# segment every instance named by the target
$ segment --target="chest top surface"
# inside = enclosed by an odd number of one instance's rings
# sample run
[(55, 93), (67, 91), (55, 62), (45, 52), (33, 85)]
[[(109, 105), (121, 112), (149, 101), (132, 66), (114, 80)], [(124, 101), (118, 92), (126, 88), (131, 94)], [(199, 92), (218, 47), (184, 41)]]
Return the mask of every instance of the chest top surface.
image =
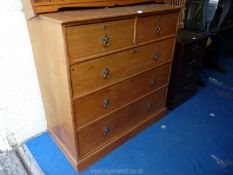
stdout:
[(106, 8), (86, 9), (80, 10), (76, 10), (64, 11), (52, 13), (48, 13), (39, 15), (40, 18), (53, 21), (54, 22), (63, 24), (79, 22), (96, 20), (100, 19), (117, 18), (122, 18), (132, 16), (143, 16), (153, 14), (167, 13), (174, 12), (178, 12), (180, 8), (179, 6), (167, 5), (154, 4), (150, 4), (144, 5), (146, 4), (142, 5), (126, 6), (116, 8), (112, 7)]

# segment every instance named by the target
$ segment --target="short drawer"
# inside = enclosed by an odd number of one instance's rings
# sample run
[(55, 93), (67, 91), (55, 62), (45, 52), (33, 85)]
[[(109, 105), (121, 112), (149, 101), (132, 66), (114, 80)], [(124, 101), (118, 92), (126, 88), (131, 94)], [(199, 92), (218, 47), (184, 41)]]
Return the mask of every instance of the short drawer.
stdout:
[(125, 51), (103, 57), (96, 59), (80, 63), (71, 66), (71, 75), (73, 94), (75, 98), (81, 95), (89, 92), (104, 86), (115, 83), (118, 81), (127, 77), (154, 67), (160, 64), (165, 63), (172, 59), (173, 46), (174, 42), (174, 38), (170, 38), (172, 39), (164, 40), (159, 42), (146, 45), (130, 50)]
[(138, 18), (137, 25), (136, 42), (139, 43), (140, 43), (156, 39), (162, 37), (167, 36), (172, 34), (176, 34), (177, 24), (178, 17), (178, 13), (168, 13), (170, 14), (166, 14), (151, 16)]
[(97, 92), (81, 98), (74, 102), (74, 108), (76, 117), (77, 126), (79, 127), (93, 121), (102, 116), (130, 102), (135, 100), (140, 97), (162, 86), (167, 85), (168, 81), (169, 74), (170, 68), (170, 63), (165, 65), (154, 69), (138, 75), (122, 82), (104, 89)]
[(167, 88), (163, 88), (159, 90), (132, 104), (126, 107), (121, 110), (111, 114), (105, 117), (78, 130), (78, 139), (80, 155), (82, 156), (90, 151), (95, 148), (105, 143), (125, 130), (133, 126), (137, 123), (143, 120), (152, 115), (154, 115), (162, 109), (164, 108), (166, 99), (166, 94)]
[(122, 20), (109, 22), (99, 23), (69, 27), (66, 28), (67, 45), (68, 51), (68, 55), (71, 62), (80, 58), (86, 57), (117, 49), (128, 47), (133, 45), (134, 27), (134, 19), (125, 19), (127, 20)]

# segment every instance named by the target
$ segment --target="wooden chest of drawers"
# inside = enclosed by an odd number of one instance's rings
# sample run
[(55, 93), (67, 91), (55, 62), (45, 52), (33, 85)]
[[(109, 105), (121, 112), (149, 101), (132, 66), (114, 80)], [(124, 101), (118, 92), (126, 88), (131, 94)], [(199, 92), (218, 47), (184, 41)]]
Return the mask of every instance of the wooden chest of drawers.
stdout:
[(48, 124), (48, 129), (54, 139), (75, 168), (82, 170), (130, 138), (143, 129), (162, 117), (166, 111), (165, 105), (170, 71), (177, 29), (177, 23), (179, 8), (174, 6), (151, 4), (110, 8), (59, 12), (40, 15), (27, 22), (30, 34), (43, 101)]

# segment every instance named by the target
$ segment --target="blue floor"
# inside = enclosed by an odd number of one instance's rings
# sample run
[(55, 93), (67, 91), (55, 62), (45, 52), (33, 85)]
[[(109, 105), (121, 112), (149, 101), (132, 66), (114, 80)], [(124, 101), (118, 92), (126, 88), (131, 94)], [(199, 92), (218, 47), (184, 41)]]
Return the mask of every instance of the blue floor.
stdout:
[[(164, 175), (233, 175), (233, 92), (222, 88), (208, 82), (207, 88), (199, 88), (197, 94), (184, 104), (174, 110), (169, 112), (167, 116), (121, 146), (103, 158), (81, 173), (82, 175), (93, 174), (99, 175), (126, 174)], [(77, 173), (72, 167), (52, 140), (48, 133), (45, 133), (28, 141), (26, 144), (34, 157), (46, 175), (76, 175)], [(233, 57), (226, 57), (224, 65), (228, 72), (224, 75), (211, 71), (207, 71), (208, 76), (214, 77), (229, 84), (233, 84)]]

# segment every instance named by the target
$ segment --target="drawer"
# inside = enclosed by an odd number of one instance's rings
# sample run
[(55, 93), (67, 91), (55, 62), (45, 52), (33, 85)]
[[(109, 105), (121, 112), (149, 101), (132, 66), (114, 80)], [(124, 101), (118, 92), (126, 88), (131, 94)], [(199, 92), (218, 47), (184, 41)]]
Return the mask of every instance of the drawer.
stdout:
[(117, 49), (128, 47), (133, 45), (134, 27), (134, 19), (125, 19), (127, 20), (112, 21), (110, 22), (98, 23), (87, 25), (74, 26), (66, 28), (67, 45), (68, 51), (68, 55), (71, 62), (80, 58), (86, 57), (102, 53), (102, 52), (111, 51)]
[(74, 104), (75, 115), (79, 117), (76, 118), (77, 126), (79, 127), (88, 123), (124, 105), (162, 86), (167, 84), (169, 75), (170, 67), (170, 63), (165, 65), (154, 69), (138, 75), (122, 82), (104, 89), (97, 92), (81, 98), (75, 101)]
[(136, 42), (139, 43), (140, 43), (152, 40), (169, 35), (174, 34), (176, 34), (177, 24), (178, 17), (178, 13), (168, 13), (170, 14), (166, 14), (160, 15), (150, 16), (138, 18), (137, 25)]
[(172, 59), (172, 54), (173, 48), (174, 38), (170, 38), (172, 39), (164, 40), (159, 42), (146, 45), (134, 49), (121, 52), (96, 59), (76, 64), (71, 67), (71, 75), (73, 94), (75, 98), (83, 94), (87, 93), (91, 91), (110, 84), (115, 83), (120, 80), (127, 77), (150, 68), (152, 68), (160, 64), (165, 63)]
[(132, 127), (137, 123), (145, 119), (151, 115), (154, 115), (162, 109), (164, 108), (166, 99), (166, 92), (167, 88), (163, 88), (159, 90), (130, 105), (101, 119), (86, 126), (78, 130), (78, 139), (80, 155), (82, 156), (100, 145), (105, 143), (114, 137), (118, 135), (123, 131)]

